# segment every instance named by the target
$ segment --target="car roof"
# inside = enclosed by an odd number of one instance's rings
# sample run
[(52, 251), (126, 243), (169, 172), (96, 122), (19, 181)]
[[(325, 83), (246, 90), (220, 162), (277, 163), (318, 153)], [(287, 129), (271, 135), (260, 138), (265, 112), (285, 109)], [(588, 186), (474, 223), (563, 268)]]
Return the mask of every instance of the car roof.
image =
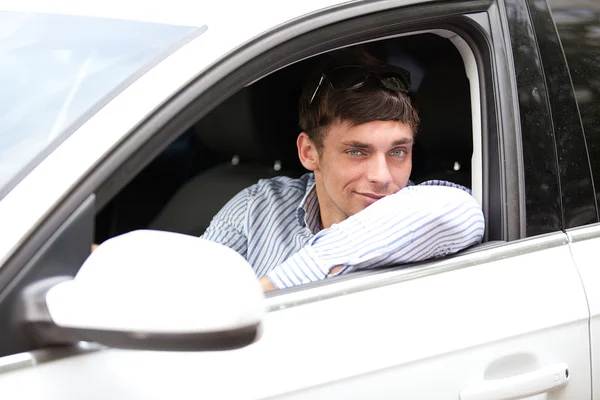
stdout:
[(317, 10), (346, 2), (342, 0), (304, 0), (297, 2), (287, 2), (285, 7), (276, 7), (271, 0), (259, 0), (247, 1), (241, 0), (219, 1), (207, 0), (203, 1), (173, 0), (152, 2), (137, 0), (89, 0), (85, 1), (71, 0), (0, 0), (0, 11), (14, 11), (89, 16), (153, 22), (178, 25), (197, 26), (216, 24), (226, 24), (233, 28), (251, 24), (261, 25), (263, 20), (275, 21), (279, 24)]

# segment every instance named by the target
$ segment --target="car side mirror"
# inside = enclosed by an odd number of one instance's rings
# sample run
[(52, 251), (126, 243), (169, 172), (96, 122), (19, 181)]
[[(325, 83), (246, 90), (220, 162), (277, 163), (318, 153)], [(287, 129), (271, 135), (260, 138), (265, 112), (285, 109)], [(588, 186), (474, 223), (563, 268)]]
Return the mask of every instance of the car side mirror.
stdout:
[(252, 343), (260, 337), (262, 320), (265, 312), (264, 295), (251, 267), (241, 255), (225, 246), (192, 236), (161, 231), (139, 230), (110, 239), (101, 245), (90, 255), (74, 278), (66, 280), (51, 278), (28, 287), (23, 293), (20, 309), (22, 323), (41, 341), (46, 343), (71, 342), (79, 340), (92, 341), (112, 347), (157, 350), (216, 350), (238, 348)]

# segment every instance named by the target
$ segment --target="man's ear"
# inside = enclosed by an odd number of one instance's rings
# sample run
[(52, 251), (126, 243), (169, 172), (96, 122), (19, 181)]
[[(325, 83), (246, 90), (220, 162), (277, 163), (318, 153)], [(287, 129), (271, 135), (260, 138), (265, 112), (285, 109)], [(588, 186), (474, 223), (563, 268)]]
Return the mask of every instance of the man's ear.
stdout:
[(298, 135), (297, 141), (297, 145), (299, 158), (302, 164), (306, 169), (310, 171), (314, 171), (318, 170), (319, 166), (319, 155), (316, 146), (310, 138), (307, 133), (303, 132)]

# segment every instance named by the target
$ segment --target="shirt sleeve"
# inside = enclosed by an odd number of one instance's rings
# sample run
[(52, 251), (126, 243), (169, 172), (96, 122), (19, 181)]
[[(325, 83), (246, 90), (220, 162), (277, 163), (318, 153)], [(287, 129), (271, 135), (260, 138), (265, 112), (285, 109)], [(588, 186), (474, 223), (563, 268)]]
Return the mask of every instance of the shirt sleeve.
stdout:
[(333, 267), (344, 265), (343, 273), (355, 270), (413, 262), (448, 255), (480, 242), (484, 233), (484, 218), (480, 207), (467, 189), (457, 185), (444, 185), (429, 183), (404, 188), (397, 193), (384, 198), (342, 222), (322, 231), (315, 235), (307, 245), (267, 275), (276, 288), (283, 288), (324, 279)]
[(201, 237), (202, 238), (227, 246), (236, 251), (247, 259), (247, 215), (248, 203), (251, 197), (248, 189), (244, 189), (228, 201), (218, 213), (213, 218), (209, 226)]
[(419, 184), (419, 186), (443, 186), (450, 187), (462, 190), (472, 195), (472, 194), (471, 190), (461, 185), (452, 182), (441, 180), (429, 180)]

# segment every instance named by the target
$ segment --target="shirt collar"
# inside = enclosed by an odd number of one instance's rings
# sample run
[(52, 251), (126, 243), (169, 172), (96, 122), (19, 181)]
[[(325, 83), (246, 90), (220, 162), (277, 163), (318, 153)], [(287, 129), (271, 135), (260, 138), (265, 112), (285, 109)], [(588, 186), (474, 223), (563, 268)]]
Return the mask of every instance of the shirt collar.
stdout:
[(298, 203), (297, 212), (298, 222), (301, 226), (306, 227), (314, 234), (318, 233), (321, 229), (320, 222), (320, 210), (317, 195), (314, 174), (310, 173), (306, 185), (306, 189), (305, 194), (299, 204)]

